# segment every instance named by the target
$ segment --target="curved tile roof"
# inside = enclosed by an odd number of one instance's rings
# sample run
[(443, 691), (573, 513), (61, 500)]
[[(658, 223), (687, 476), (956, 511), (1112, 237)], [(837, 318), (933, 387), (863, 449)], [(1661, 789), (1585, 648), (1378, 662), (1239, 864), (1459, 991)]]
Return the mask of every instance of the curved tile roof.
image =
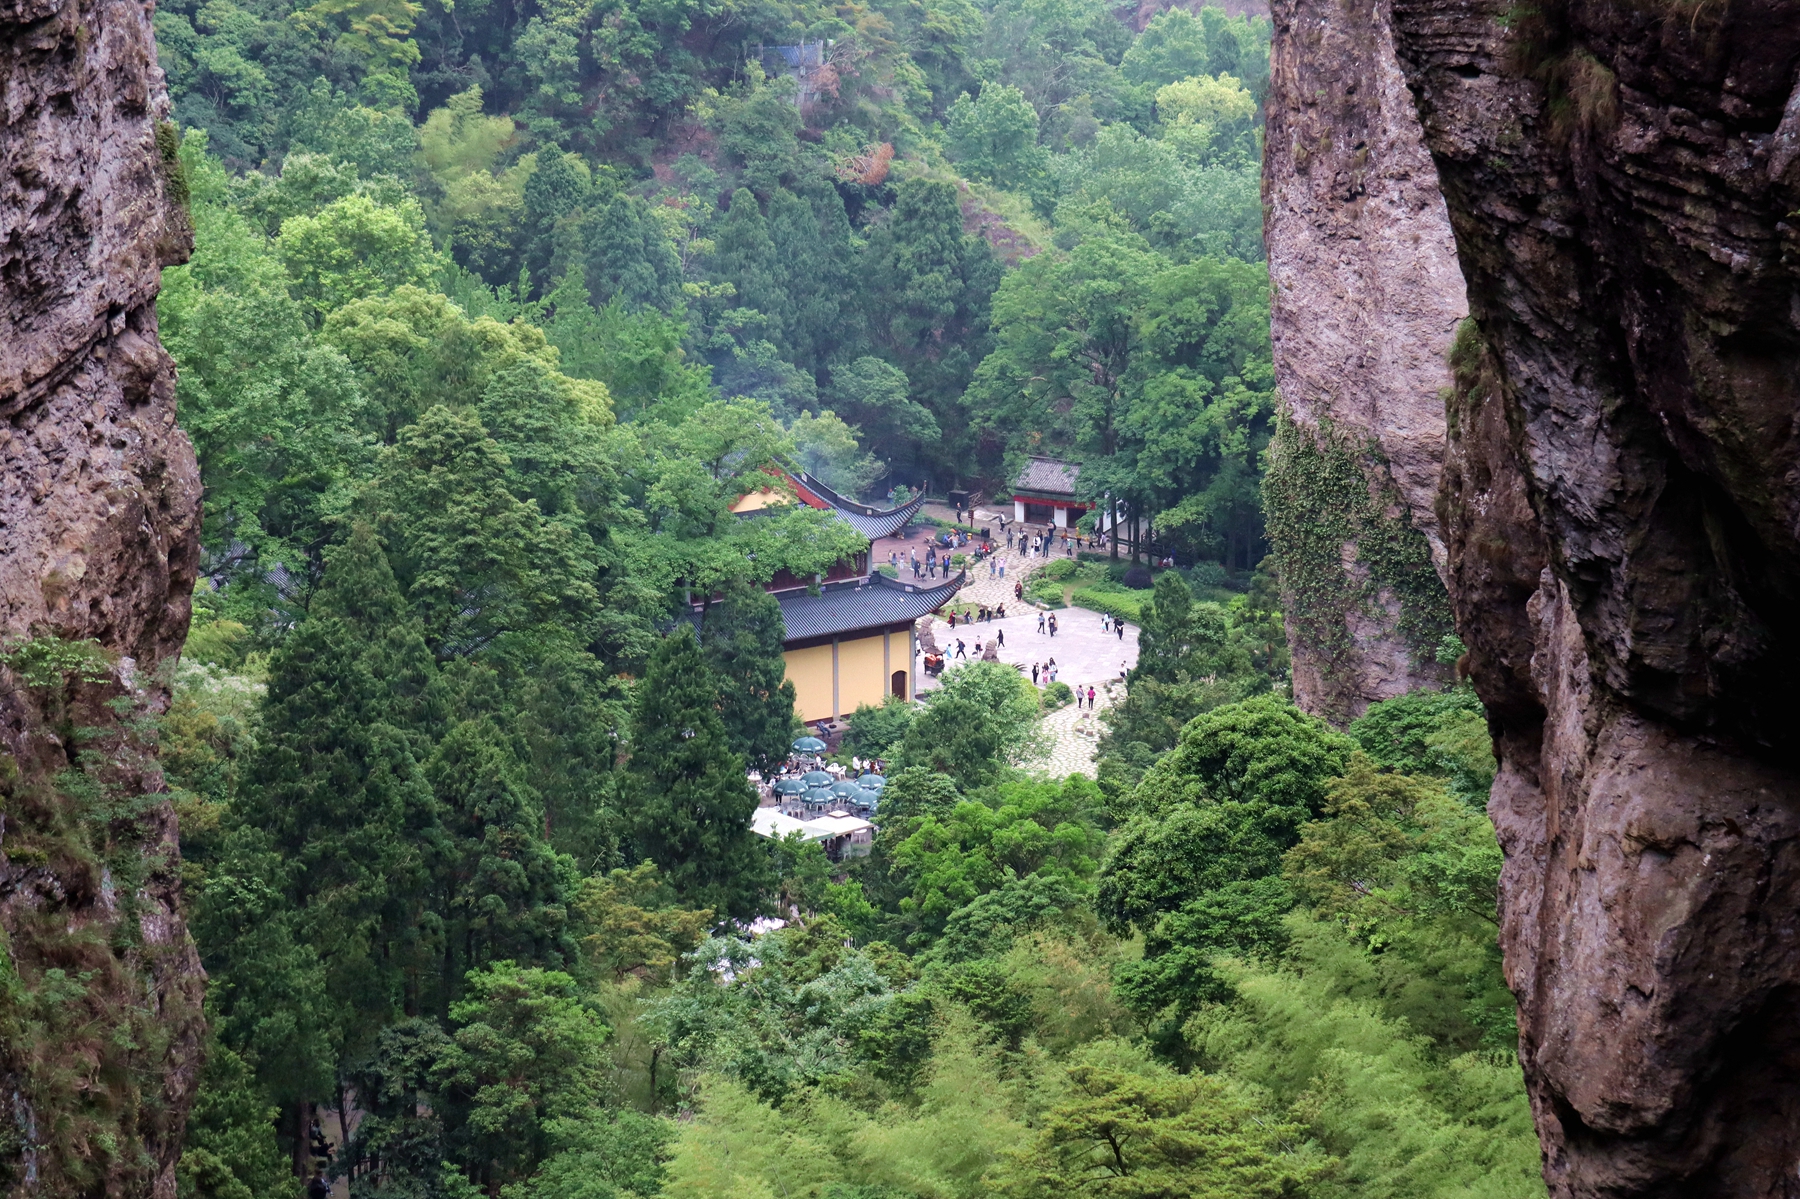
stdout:
[(908, 524), (924, 503), (923, 494), (899, 508), (883, 510), (845, 498), (805, 472), (795, 472), (795, 481), (804, 489), (813, 493), (835, 511), (839, 518), (873, 541), (889, 535)]
[(786, 625), (786, 642), (834, 635), (912, 620), (935, 610), (960, 591), (967, 579), (966, 572), (930, 588), (901, 582), (878, 573), (863, 579), (824, 584), (817, 595), (797, 590), (776, 594)]

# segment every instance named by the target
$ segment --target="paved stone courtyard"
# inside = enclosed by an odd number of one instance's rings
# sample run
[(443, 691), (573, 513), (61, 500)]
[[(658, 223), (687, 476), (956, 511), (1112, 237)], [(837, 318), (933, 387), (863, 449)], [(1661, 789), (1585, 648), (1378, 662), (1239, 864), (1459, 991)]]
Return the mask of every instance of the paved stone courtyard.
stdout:
[[(1003, 635), (1004, 644), (996, 647), (997, 660), (1021, 666), (1027, 678), (1034, 663), (1046, 668), (1053, 658), (1056, 665), (1056, 679), (1073, 687), (1095, 686), (1098, 708), (1109, 706), (1125, 672), (1137, 661), (1137, 627), (1126, 623), (1122, 637), (1103, 628), (1101, 615), (1078, 607), (1054, 610), (1059, 627), (1055, 636), (1037, 632), (1038, 610), (1013, 598), (1013, 586), (1050, 561), (1001, 550), (1008, 569), (1004, 580), (988, 577), (986, 562), (974, 566), (970, 583), (958, 594), (957, 602), (994, 607), (1005, 602), (1009, 615), (1004, 619), (965, 625), (959, 620), (954, 630), (943, 620), (933, 619), (933, 634), (952, 665), (964, 660), (955, 656), (958, 638), (964, 643), (968, 660), (980, 660), (986, 646)], [(1044, 723), (1052, 744), (1045, 758), (1025, 765), (1061, 777), (1071, 773), (1094, 774), (1094, 747), (1100, 728), (1096, 713), (1070, 706), (1046, 717)], [(921, 675), (924, 689), (935, 688), (936, 680)], [(978, 523), (987, 523), (978, 510)], [(1050, 680), (1040, 677), (1040, 687)]]

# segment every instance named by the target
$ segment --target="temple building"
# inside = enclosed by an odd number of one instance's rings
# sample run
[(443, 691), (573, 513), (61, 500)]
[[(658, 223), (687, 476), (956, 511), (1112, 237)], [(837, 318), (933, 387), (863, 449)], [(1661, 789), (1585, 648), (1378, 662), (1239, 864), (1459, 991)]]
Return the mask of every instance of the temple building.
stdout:
[[(808, 724), (847, 716), (862, 704), (879, 705), (888, 694), (910, 697), (916, 688), (917, 647), (913, 622), (949, 602), (966, 581), (963, 574), (931, 586), (901, 582), (872, 569), (868, 545), (817, 579), (799, 579), (783, 571), (765, 586), (780, 603), (786, 629), (783, 645), (787, 677), (795, 686), (797, 715)], [(892, 535), (910, 523), (924, 502), (922, 496), (905, 505), (885, 510), (848, 500), (802, 471), (786, 472), (794, 497), (775, 487), (745, 494), (732, 509), (745, 517), (775, 504), (797, 501), (834, 514), (870, 541)]]
[(1081, 468), (1079, 464), (1041, 456), (1031, 456), (1012, 487), (1014, 518), (1018, 523), (1044, 525), (1060, 528), (1072, 526), (1080, 519), (1080, 514), (1094, 507), (1091, 502), (1076, 499), (1076, 484)]

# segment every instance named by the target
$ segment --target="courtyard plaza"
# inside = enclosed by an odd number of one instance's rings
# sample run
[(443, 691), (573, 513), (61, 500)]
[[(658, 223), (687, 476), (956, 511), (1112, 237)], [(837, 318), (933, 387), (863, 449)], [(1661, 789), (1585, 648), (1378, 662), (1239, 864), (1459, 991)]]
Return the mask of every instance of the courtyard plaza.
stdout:
[[(1138, 629), (1126, 622), (1122, 636), (1103, 625), (1102, 614), (1082, 608), (1054, 609), (1059, 628), (1055, 637), (1036, 631), (1040, 610), (1014, 597), (1013, 584), (1027, 579), (1052, 558), (1022, 556), (1017, 550), (1006, 551), (1003, 540), (1001, 554), (1008, 565), (1006, 579), (988, 578), (986, 562), (973, 565), (970, 581), (957, 596), (955, 607), (1006, 604), (1008, 615), (1003, 619), (966, 624), (959, 618), (954, 629), (940, 616), (931, 617), (931, 629), (939, 647), (946, 653), (946, 670), (964, 661), (978, 661), (1001, 630), (1005, 644), (996, 646), (996, 660), (1020, 667), (1029, 680), (1033, 663), (1043, 666), (1054, 657), (1059, 681), (1084, 690), (1091, 685), (1096, 689), (1096, 708), (1103, 709), (1123, 695), (1123, 674), (1137, 664)], [(1094, 750), (1100, 727), (1096, 714), (1084, 705), (1078, 710), (1073, 704), (1046, 716), (1044, 724), (1052, 742), (1045, 758), (1024, 765), (1060, 777), (1071, 773), (1094, 774)], [(935, 688), (938, 680), (924, 673), (920, 662), (921, 691)], [(966, 660), (954, 655), (959, 637), (968, 649)], [(1050, 681), (1040, 673), (1040, 689)]]

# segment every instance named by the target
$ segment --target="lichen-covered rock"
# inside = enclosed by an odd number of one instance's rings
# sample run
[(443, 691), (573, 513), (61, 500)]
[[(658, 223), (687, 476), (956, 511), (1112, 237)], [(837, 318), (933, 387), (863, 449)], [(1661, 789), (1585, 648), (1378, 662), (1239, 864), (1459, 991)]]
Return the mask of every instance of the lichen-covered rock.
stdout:
[(1800, 1194), (1800, 935), (1800, 773), (1793, 750), (1800, 700), (1800, 320), (1800, 4), (1793, 0), (1512, 3), (1508, 0), (1395, 0), (1393, 33), (1449, 206), (1474, 321), (1458, 338), (1441, 516), (1452, 595), (1502, 761), (1491, 807), (1506, 852), (1501, 933), (1509, 981), (1520, 1000), (1521, 1054), (1556, 1196), (1771, 1196)]
[[(1445, 355), (1466, 303), (1449, 220), (1416, 113), (1395, 57), (1387, 0), (1276, 0), (1264, 178), (1276, 366), (1286, 430), (1277, 441), (1265, 496), (1289, 621), (1296, 700), (1305, 708), (1342, 724), (1375, 702), (1448, 677), (1433, 651), (1448, 625), (1447, 599), (1428, 567), (1445, 563), (1434, 509), (1445, 439), (1443, 390), (1451, 383)], [(1321, 475), (1322, 455), (1342, 458), (1353, 468)]]
[(175, 423), (173, 365), (158, 342), (153, 304), (162, 264), (184, 259), (191, 239), (147, 5), (123, 0), (0, 0), (0, 499), (0, 932), (0, 1192), (173, 1196), (180, 1135), (197, 1073), (202, 973), (178, 910), (175, 822), (139, 724), (167, 699), (157, 669), (176, 653), (186, 632), (197, 554), (199, 484), (192, 449)]

